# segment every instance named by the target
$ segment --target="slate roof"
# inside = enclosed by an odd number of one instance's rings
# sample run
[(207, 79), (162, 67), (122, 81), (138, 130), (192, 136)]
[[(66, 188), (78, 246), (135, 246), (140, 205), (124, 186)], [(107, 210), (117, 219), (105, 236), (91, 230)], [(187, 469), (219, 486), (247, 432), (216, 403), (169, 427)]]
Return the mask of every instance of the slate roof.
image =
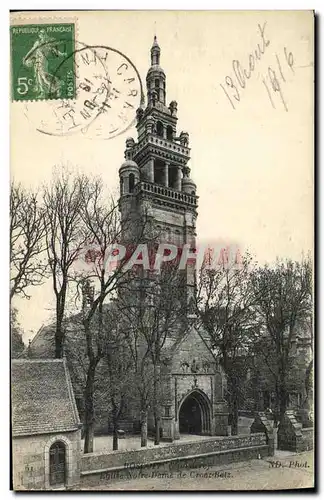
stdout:
[[(19, 359), (24, 358), (44, 359), (55, 358), (55, 322), (47, 325), (43, 325), (32, 339), (30, 343), (19, 356)], [(76, 336), (81, 343), (82, 341), (82, 337), (84, 337), (80, 331), (82, 329), (81, 314), (77, 314), (64, 320), (64, 327), (66, 335), (66, 340), (74, 340)]]
[(80, 427), (80, 422), (68, 370), (65, 359), (29, 359), (18, 359), (12, 361), (11, 370), (12, 427), (12, 437), (49, 433), (58, 433), (76, 430)]
[(162, 356), (168, 358), (172, 358), (175, 353), (180, 345), (189, 334), (190, 334), (194, 329), (206, 346), (207, 350), (211, 353), (214, 358), (215, 356), (210, 345), (210, 340), (208, 335), (201, 326), (198, 328), (192, 325), (177, 338), (168, 337), (165, 342), (162, 351)]

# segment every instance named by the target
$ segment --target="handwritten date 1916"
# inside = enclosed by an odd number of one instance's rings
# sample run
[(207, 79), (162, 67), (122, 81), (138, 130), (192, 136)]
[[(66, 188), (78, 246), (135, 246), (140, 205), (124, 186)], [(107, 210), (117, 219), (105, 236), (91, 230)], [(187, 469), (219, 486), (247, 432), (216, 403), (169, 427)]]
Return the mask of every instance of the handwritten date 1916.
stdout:
[[(277, 65), (276, 72), (275, 69), (269, 66), (268, 69), (267, 76), (270, 83), (270, 88), (265, 78), (263, 78), (263, 83), (265, 87), (270, 101), (273, 108), (276, 109), (272, 94), (278, 93), (283, 105), (286, 112), (288, 112), (288, 108), (284, 97), (282, 89), (281, 82), (286, 83), (285, 70), (279, 57), (278, 54), (275, 54)], [(291, 71), (294, 75), (294, 58), (292, 52), (288, 52), (286, 47), (284, 47), (284, 65), (289, 67)]]
[[(246, 88), (247, 83), (257, 66), (258, 61), (260, 61), (270, 43), (270, 41), (266, 35), (265, 31), (266, 27), (266, 22), (262, 26), (258, 23), (258, 32), (261, 40), (257, 45), (256, 49), (249, 54), (248, 59), (248, 64), (244, 67), (239, 60), (233, 60), (232, 63), (234, 78), (228, 75), (224, 78), (225, 86), (220, 84), (233, 109), (235, 110), (235, 101), (240, 103), (242, 90)], [(276, 60), (274, 65), (268, 67), (266, 76), (262, 78), (262, 80), (271, 104), (274, 109), (276, 109), (274, 97), (278, 96), (286, 112), (288, 109), (283, 93), (282, 84), (286, 82), (286, 74), (287, 68), (294, 74), (294, 55), (284, 47), (280, 56), (276, 53), (274, 54)]]
[(232, 66), (235, 77), (227, 76), (224, 79), (226, 86), (220, 84), (220, 85), (234, 110), (235, 109), (234, 100), (238, 102), (242, 99), (238, 88), (245, 89), (247, 81), (250, 79), (257, 65), (258, 61), (260, 61), (270, 43), (265, 34), (266, 22), (262, 26), (258, 24), (259, 35), (261, 39), (261, 43), (258, 43), (254, 51), (249, 54), (248, 59), (248, 69), (244, 68), (239, 60), (232, 60)]

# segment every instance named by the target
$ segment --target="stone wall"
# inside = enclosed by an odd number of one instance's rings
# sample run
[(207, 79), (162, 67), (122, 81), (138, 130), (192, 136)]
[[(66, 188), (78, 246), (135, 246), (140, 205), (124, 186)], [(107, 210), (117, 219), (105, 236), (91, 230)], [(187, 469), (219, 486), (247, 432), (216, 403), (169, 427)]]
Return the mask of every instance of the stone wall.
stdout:
[(283, 421), (279, 424), (278, 431), (278, 449), (283, 450), (292, 451), (298, 453), (303, 451), (307, 451), (313, 448), (313, 444), (314, 428), (303, 428), (301, 423), (297, 421), (296, 417), (293, 411), (286, 411)]
[(268, 447), (268, 455), (273, 457), (275, 445), (274, 438), (273, 424), (269, 420), (264, 412), (259, 412), (255, 414), (255, 418), (251, 426), (250, 430), (251, 434), (256, 433), (264, 433)]
[(141, 450), (93, 453), (82, 456), (81, 463), (81, 487), (87, 486), (111, 479), (122, 479), (125, 475), (131, 477), (131, 473), (138, 473), (144, 470), (152, 470), (156, 471), (194, 467), (203, 467), (250, 459), (268, 455), (268, 449), (265, 434), (255, 434), (247, 436), (237, 436), (222, 438), (207, 438), (203, 440), (174, 444), (156, 448)]
[[(81, 474), (80, 485), (82, 489), (86, 489), (90, 487), (96, 487), (100, 484), (109, 484), (109, 481), (120, 482), (119, 489), (127, 489), (127, 485), (126, 481), (131, 479), (148, 478), (195, 477), (199, 482), (199, 477), (203, 478), (218, 477), (226, 477), (226, 472), (222, 471), (211, 471), (210, 468), (214, 466), (221, 466), (235, 462), (239, 462), (267, 456), (267, 446), (259, 446), (257, 447), (250, 447), (220, 451), (202, 455), (185, 457), (177, 459), (173, 459), (140, 465), (132, 464), (129, 468), (122, 467), (97, 473)], [(187, 473), (187, 469), (195, 469)]]
[(303, 447), (305, 451), (312, 450), (314, 447), (314, 428), (312, 427), (310, 428), (302, 428), (303, 443)]
[(80, 471), (80, 454), (81, 436), (80, 431), (69, 432), (58, 434), (35, 435), (23, 437), (15, 437), (12, 441), (13, 490), (38, 490), (51, 489), (49, 483), (49, 449), (53, 442), (59, 440), (63, 441), (66, 445), (66, 457), (67, 465), (66, 474), (67, 480), (66, 489), (72, 488), (79, 483)]

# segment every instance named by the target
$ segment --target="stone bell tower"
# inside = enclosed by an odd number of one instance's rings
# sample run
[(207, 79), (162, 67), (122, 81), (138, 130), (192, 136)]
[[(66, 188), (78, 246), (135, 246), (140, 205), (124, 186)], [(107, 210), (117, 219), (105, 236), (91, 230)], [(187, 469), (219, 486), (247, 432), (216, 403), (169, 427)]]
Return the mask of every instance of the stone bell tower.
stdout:
[[(188, 243), (191, 249), (195, 249), (196, 241), (197, 198), (196, 191), (196, 185), (190, 177), (190, 169), (187, 164), (190, 158), (189, 134), (183, 131), (178, 134), (177, 129), (177, 101), (172, 101), (166, 106), (166, 75), (160, 64), (161, 51), (155, 36), (151, 51), (151, 64), (146, 77), (147, 99), (147, 106), (137, 109), (137, 142), (132, 138), (126, 138), (125, 161), (121, 166), (119, 171), (120, 181), (120, 198), (119, 203), (122, 221), (129, 220), (133, 215), (134, 219), (145, 215), (149, 219), (158, 241), (162, 243), (171, 243), (181, 248)], [(187, 267), (185, 273), (186, 283), (189, 302), (195, 291), (195, 269)]]

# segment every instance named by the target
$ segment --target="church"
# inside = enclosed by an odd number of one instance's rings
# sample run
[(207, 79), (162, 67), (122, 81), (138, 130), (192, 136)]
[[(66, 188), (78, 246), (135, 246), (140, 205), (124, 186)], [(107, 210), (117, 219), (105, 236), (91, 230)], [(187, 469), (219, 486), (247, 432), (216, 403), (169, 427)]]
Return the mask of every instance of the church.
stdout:
[[(177, 102), (173, 100), (167, 105), (166, 75), (160, 64), (161, 51), (155, 36), (151, 51), (151, 65), (146, 75), (147, 104), (145, 108), (138, 108), (136, 116), (137, 142), (132, 138), (126, 138), (125, 161), (119, 169), (121, 222), (125, 224), (124, 237), (128, 241), (135, 237), (128, 234), (129, 221), (135, 218), (131, 228), (138, 226), (134, 223), (145, 216), (160, 242), (168, 242), (182, 249), (186, 244), (195, 249), (198, 199), (196, 185), (192, 178), (188, 163), (190, 159), (189, 133), (177, 130), (178, 110)], [(228, 435), (228, 409), (224, 397), (226, 379), (211, 350), (207, 335), (195, 327), (195, 314), (188, 314), (187, 327), (184, 331), (179, 324), (179, 331), (167, 337), (162, 352), (161, 376), (163, 381), (161, 399), (164, 409), (162, 420), (162, 439), (170, 441), (180, 438), (181, 432), (187, 433), (211, 435)], [(185, 272), (184, 286), (187, 303), (190, 304), (196, 291), (196, 269), (187, 265)]]
[[(189, 133), (177, 130), (177, 101), (172, 101), (167, 105), (166, 75), (160, 64), (161, 51), (155, 36), (151, 52), (151, 64), (146, 75), (147, 105), (138, 109), (136, 113), (137, 142), (132, 138), (126, 138), (125, 160), (119, 169), (120, 187), (119, 207), (124, 242), (133, 240), (140, 218), (145, 216), (160, 242), (172, 243), (181, 249), (186, 244), (195, 249), (198, 198), (196, 185), (192, 179), (188, 163), (190, 159)], [(161, 439), (170, 442), (181, 438), (181, 434), (228, 435), (228, 406), (225, 399), (226, 377), (212, 351), (207, 334), (198, 328), (195, 314), (188, 314), (187, 321), (165, 339), (161, 354), (161, 381), (162, 391), (160, 395), (161, 417)], [(54, 325), (43, 326), (24, 353), (32, 358), (54, 357)], [(184, 271), (183, 291), (188, 305), (193, 300), (196, 289), (196, 270), (188, 265)], [(131, 414), (125, 415), (119, 425), (129, 433), (138, 431), (139, 410), (136, 401), (130, 404)], [(81, 328), (81, 314), (67, 319), (66, 344), (76, 341), (77, 330)], [(102, 410), (97, 399), (97, 432), (104, 433), (109, 429), (106, 403)], [(69, 362), (74, 392), (82, 421), (82, 384), (77, 383), (74, 369)], [(148, 432), (154, 432), (154, 419), (148, 414)], [(83, 302), (83, 306), (92, 298), (87, 297)]]

